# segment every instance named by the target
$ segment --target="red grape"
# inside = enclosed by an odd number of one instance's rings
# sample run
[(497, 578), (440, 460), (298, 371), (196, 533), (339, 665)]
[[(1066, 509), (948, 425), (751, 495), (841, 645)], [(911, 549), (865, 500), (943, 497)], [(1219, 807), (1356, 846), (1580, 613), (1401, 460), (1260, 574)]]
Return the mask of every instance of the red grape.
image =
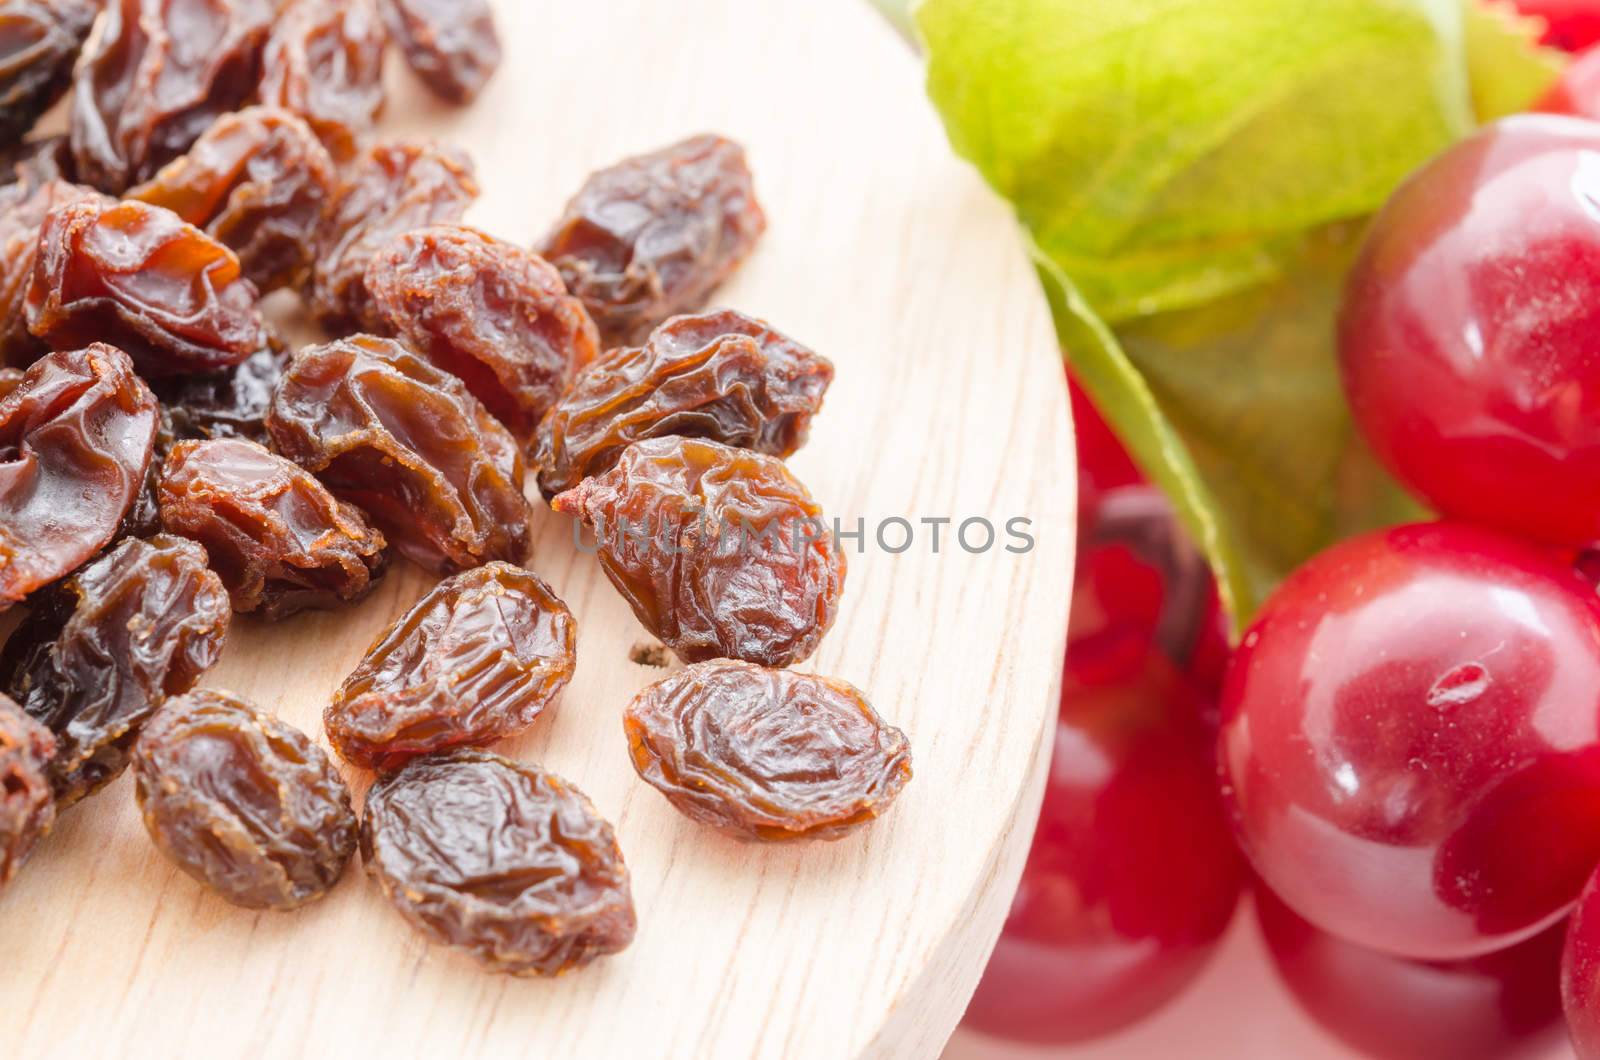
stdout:
[(1586, 886), (1568, 926), (1562, 961), (1561, 989), (1562, 1001), (1572, 1042), (1581, 1060), (1600, 1060), (1600, 873), (1596, 873)]
[(1169, 501), (1154, 487), (1137, 485), (1114, 488), (1102, 495), (1091, 524), (1080, 528), (1066, 667), (1074, 679), (1085, 684), (1111, 684), (1137, 678), (1151, 649), (1157, 650), (1186, 673), (1206, 710), (1213, 711), (1228, 653), (1226, 620), (1209, 567), (1178, 523)]
[(1256, 915), (1275, 967), (1303, 1007), (1320, 1025), (1358, 1051), (1377, 1060), (1415, 1060), (1434, 1057), (1452, 1060), (1504, 1060), (1543, 1053), (1558, 1033), (1561, 1010), (1559, 975), (1563, 930), (1557, 925), (1514, 947), (1455, 963), (1411, 961), (1342, 941), (1306, 923), (1265, 888), (1255, 887)]
[(1393, 472), (1440, 513), (1554, 543), (1581, 546), (1600, 540), (1600, 123), (1548, 115), (1524, 115), (1495, 123), (1440, 155), (1403, 184), (1376, 218), (1349, 279), (1339, 332), (1341, 366), (1352, 409), (1368, 440)]
[(1366, 946), (1418, 959), (1460, 959), (1512, 945), (1555, 923), (1569, 908), (1600, 854), (1600, 599), (1572, 569), (1538, 550), (1489, 531), (1445, 523), (1408, 526), (1361, 536), (1333, 547), (1292, 574), (1269, 599), (1235, 655), (1223, 690), (1221, 743), (1224, 790), (1246, 850), (1261, 878), (1298, 913), (1326, 931)]
[(1150, 652), (1139, 676), (1115, 686), (1085, 686), (1067, 675), (1041, 818), (1008, 921), (966, 1015), (968, 1026), (1018, 1040), (1061, 1042), (1099, 1036), (1132, 1022), (1171, 999), (1197, 975), (1231, 920), (1244, 872), (1217, 795), (1211, 743), (1192, 703), (1189, 685), (1158, 652)]
[(1069, 371), (1067, 378), (1077, 452), (1079, 519), (1081, 526), (1091, 522), (1100, 496), (1107, 491), (1144, 482), (1145, 478), (1113, 430)]
[(1600, 41), (1600, 0), (1513, 0), (1522, 13), (1542, 19), (1547, 24), (1542, 39), (1543, 43), (1570, 51), (1580, 50)]

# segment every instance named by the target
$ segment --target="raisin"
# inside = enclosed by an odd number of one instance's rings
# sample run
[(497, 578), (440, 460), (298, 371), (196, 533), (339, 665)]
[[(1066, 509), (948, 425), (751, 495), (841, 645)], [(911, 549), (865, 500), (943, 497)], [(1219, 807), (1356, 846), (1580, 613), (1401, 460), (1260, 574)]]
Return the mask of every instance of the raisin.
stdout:
[(539, 249), (560, 271), (572, 293), (583, 301), (598, 326), (606, 347), (642, 344), (654, 327), (673, 315), (698, 309), (750, 252), (765, 229), (765, 217), (756, 197), (742, 147), (719, 136), (702, 135), (645, 155), (629, 158), (590, 177)]
[(159, 487), (164, 456), (160, 446), (160, 434), (158, 430), (156, 451), (152, 456), (143, 482), (132, 504), (121, 521), (112, 539), (113, 544), (129, 537), (148, 537), (161, 531), (159, 500)]
[(556, 402), (578, 368), (596, 356), (597, 332), (581, 303), (569, 295), (558, 273), (538, 256), (469, 228), (438, 226), (410, 232), (393, 242), (370, 262), (364, 279), (377, 314), (387, 328), (434, 363), (462, 379), (477, 398), (520, 439), (530, 439), (543, 414)]
[(237, 109), (252, 96), (259, 78), (261, 54), (277, 5), (276, 0), (104, 0), (90, 43), (75, 71), (70, 136), (81, 180), (113, 195), (153, 176), (162, 166), (184, 152), (220, 115)]
[(222, 372), (157, 379), (151, 386), (162, 404), (162, 427), (157, 439), (157, 453), (162, 459), (176, 441), (221, 438), (241, 438), (266, 443), (265, 414), (289, 356), (286, 347), (269, 334), (268, 343), (241, 363)]
[(404, 556), (435, 572), (448, 573), (494, 560), (521, 561), (529, 549), (531, 508), (521, 489), (525, 470), (517, 442), (457, 380), (391, 340), (361, 336), (301, 350), (288, 365), (268, 412), (267, 425), (275, 449), (315, 473), (338, 496), (367, 512)]
[(581, 792), (554, 774), (477, 750), (460, 750), (417, 759), (396, 774), (380, 778), (367, 797), (361, 835), (362, 856), (367, 869), (402, 915), (432, 941), (467, 952), (488, 970), (516, 975), (556, 975), (628, 947), (637, 928), (628, 875), (613, 830)]
[(141, 488), (150, 462), (157, 420), (156, 398), (135, 373), (130, 359), (118, 349), (98, 344), (83, 350), (50, 354), (29, 368), (18, 386), (0, 401), (0, 611), (77, 568), (110, 541)]
[(356, 848), (359, 828), (347, 788), (325, 753), (298, 730), (225, 692), (199, 690), (167, 700), (145, 726), (131, 754), (136, 794), (147, 829), (158, 848), (183, 871), (235, 905), (255, 909), (291, 910), (323, 896), (338, 881)]
[(30, 187), (38, 187), (55, 180), (71, 181), (75, 177), (68, 139), (63, 135), (54, 135), (24, 141), (0, 152), (0, 185), (23, 184)]
[(345, 760), (367, 768), (396, 769), (413, 757), (458, 746), (488, 744), (529, 727), (568, 682), (575, 667), (576, 625), (567, 607), (535, 573), (505, 563), (493, 563), (443, 581), (380, 637), (337, 693), (323, 716), (328, 739)]
[(771, 666), (789, 665), (810, 655), (834, 620), (845, 575), (845, 557), (822, 525), (822, 511), (779, 459), (705, 440), (670, 437), (640, 441), (627, 448), (614, 468), (554, 498), (553, 508), (577, 515), (596, 532), (602, 568), (646, 628), (686, 662), (729, 657)]
[(0, 694), (0, 887), (11, 880), (37, 844), (52, 828), (55, 818), (55, 802), (48, 774), (49, 764), (55, 752), (55, 737), (7, 697)]
[(64, 94), (70, 83), (73, 67), (97, 12), (98, 0), (0, 0), (0, 143), (12, 143), (21, 139), (34, 125), (38, 118)]
[(335, 160), (345, 162), (355, 155), (359, 139), (372, 129), (386, 99), (381, 76), (388, 37), (373, 0), (286, 0), (264, 49), (258, 100), (299, 114), (322, 140)]
[(248, 358), (268, 340), (256, 306), (256, 288), (242, 276), (239, 261), (233, 252), (166, 209), (137, 202), (107, 203), (94, 198), (55, 206), (45, 217), (27, 303), (29, 329), (57, 349), (97, 340), (113, 341), (132, 356), (141, 373), (149, 377), (219, 370)]
[(228, 591), (235, 611), (277, 620), (307, 609), (329, 608), (365, 597), (386, 569), (386, 541), (381, 533), (369, 527), (360, 511), (336, 499), (306, 469), (243, 438), (182, 442), (173, 448), (161, 473), (160, 518), (165, 531), (201, 542)]
[(433, 224), (458, 222), (479, 191), (470, 160), (460, 152), (427, 142), (398, 142), (373, 145), (353, 162), (345, 175), (346, 183), (327, 221), (327, 236), (321, 247), (311, 295), (312, 308), (328, 331), (347, 334), (355, 330), (382, 331), (382, 323), (374, 312), (364, 279), (369, 262), (391, 241), (406, 232)]
[(206, 567), (206, 554), (199, 544), (165, 534), (146, 540), (129, 538), (73, 576), (30, 601), (30, 620), (14, 633), (0, 654), (0, 689), (9, 693), (28, 714), (54, 732), (59, 746), (49, 772), (59, 804), (65, 806), (97, 791), (120, 774), (141, 727), (168, 696), (188, 691), (221, 654), (231, 615), (226, 592), (218, 577)]
[(904, 733), (881, 720), (860, 691), (841, 680), (719, 659), (691, 666), (643, 690), (628, 707), (623, 721), (635, 770), (687, 817), (739, 838), (768, 841), (795, 839), (838, 839), (883, 813), (911, 777), (910, 750)]
[(582, 371), (561, 400), (539, 426), (535, 456), (540, 488), (547, 499), (611, 468), (627, 445), (642, 439), (674, 435), (705, 438), (783, 458), (802, 446), (834, 372), (831, 363), (763, 322), (730, 310), (674, 318), (657, 328), (643, 347), (612, 349)]
[(307, 284), (323, 219), (339, 184), (333, 160), (305, 122), (287, 111), (258, 106), (222, 117), (196, 141), (188, 153), (168, 164), (150, 181), (127, 191), (127, 197), (167, 208), (235, 252), (246, 277), (264, 292), (286, 287), (299, 289)]
[(0, 402), (20, 386), (26, 376), (22, 369), (13, 367), (0, 367)]
[(19, 168), (17, 182), (0, 189), (0, 361), (24, 368), (50, 349), (28, 330), (26, 301), (36, 262), (41, 229), (46, 217), (54, 206), (81, 200), (113, 201), (89, 189), (55, 179), (35, 181), (32, 175)]
[(491, 8), (486, 0), (381, 0), (385, 21), (411, 69), (435, 95), (451, 103), (464, 104), (475, 99), (498, 67), (503, 55)]

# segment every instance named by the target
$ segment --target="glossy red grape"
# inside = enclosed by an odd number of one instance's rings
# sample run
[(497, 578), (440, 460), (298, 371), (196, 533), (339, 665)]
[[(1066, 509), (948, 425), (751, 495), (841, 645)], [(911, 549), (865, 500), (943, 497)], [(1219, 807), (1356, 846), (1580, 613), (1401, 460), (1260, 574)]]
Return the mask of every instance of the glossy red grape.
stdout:
[(1600, 0), (1514, 0), (1516, 7), (1523, 13), (1543, 20), (1546, 28), (1542, 36), (1543, 43), (1570, 51), (1580, 50), (1600, 41)]
[(1572, 60), (1552, 87), (1533, 109), (1544, 112), (1570, 115), (1590, 119), (1600, 119), (1600, 47), (1591, 47)]
[(1530, 546), (1485, 530), (1441, 522), (1396, 528), (1341, 542), (1300, 568), (1270, 597), (1234, 656), (1223, 691), (1221, 744), (1224, 791), (1246, 850), (1259, 876), (1298, 913), (1322, 929), (1359, 944), (1417, 959), (1459, 959), (1512, 945), (1551, 925), (1567, 911), (1600, 855), (1600, 599), (1570, 567)]
[(1596, 872), (1585, 888), (1568, 925), (1561, 969), (1561, 995), (1570, 1037), (1580, 1060), (1600, 1060), (1600, 872)]
[(1559, 1037), (1561, 1009), (1559, 975), (1563, 930), (1557, 925), (1518, 945), (1483, 956), (1455, 962), (1412, 961), (1359, 946), (1322, 932), (1294, 913), (1264, 887), (1255, 888), (1256, 914), (1267, 948), (1282, 980), (1313, 1020), (1363, 1055), (1378, 1060), (1509, 1060), (1516, 1057), (1543, 1055)]
[(1104, 492), (1121, 487), (1143, 483), (1145, 479), (1126, 449), (1069, 370), (1067, 376), (1077, 455), (1080, 525), (1090, 520), (1099, 498)]
[(1139, 676), (1115, 686), (1079, 684), (1068, 672), (1041, 816), (1013, 908), (964, 1020), (968, 1026), (999, 1036), (1026, 1041), (1064, 1042), (1100, 1036), (1133, 1022), (1171, 999), (1195, 978), (1231, 920), (1244, 872), (1215, 788), (1213, 752), (1187, 683), (1158, 652), (1150, 652)]
[(1226, 620), (1209, 567), (1179, 524), (1169, 501), (1155, 487), (1129, 484), (1104, 492), (1089, 522), (1080, 527), (1066, 666), (1074, 679), (1086, 684), (1113, 684), (1138, 677), (1152, 648), (1186, 673), (1208, 710), (1212, 710), (1228, 655)]
[(1404, 183), (1376, 218), (1349, 279), (1339, 330), (1339, 351), (1345, 385), (1356, 420), (1385, 464), (1437, 512), (1537, 539), (1576, 546), (1600, 541), (1600, 123), (1548, 115), (1523, 115), (1495, 123), (1443, 153)]

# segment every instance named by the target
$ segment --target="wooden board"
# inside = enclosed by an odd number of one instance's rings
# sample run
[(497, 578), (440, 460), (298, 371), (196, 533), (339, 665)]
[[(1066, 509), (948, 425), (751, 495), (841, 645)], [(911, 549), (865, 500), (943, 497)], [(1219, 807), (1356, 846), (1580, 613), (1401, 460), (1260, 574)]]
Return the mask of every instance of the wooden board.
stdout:
[[(354, 865), (330, 898), (296, 914), (250, 914), (222, 903), (159, 857), (143, 832), (126, 778), (67, 817), (0, 902), (0, 1057), (160, 1056), (832, 1057), (935, 1055), (958, 1019), (1008, 905), (1035, 812), (1065, 630), (1073, 540), (1074, 488), (1067, 403), (1047, 309), (1006, 210), (948, 150), (909, 51), (861, 0), (750, 3), (746, 0), (503, 0), (497, 5), (508, 57), (486, 97), (462, 112), (426, 100), (396, 65), (387, 128), (451, 138), (475, 154), (486, 193), (469, 220), (514, 241), (536, 237), (591, 168), (700, 130), (721, 130), (748, 145), (772, 229), (722, 299), (772, 321), (835, 360), (838, 378), (795, 470), (845, 527), (900, 516), (918, 528), (908, 552), (853, 551), (841, 618), (808, 667), (854, 681), (912, 738), (916, 775), (889, 817), (840, 844), (756, 848), (721, 839), (680, 817), (629, 768), (618, 717), (627, 700), (662, 672), (629, 660), (644, 634), (560, 517), (542, 513), (532, 565), (556, 586), (580, 620), (579, 671), (556, 709), (504, 752), (542, 763), (576, 782), (616, 824), (632, 872), (641, 931), (628, 952), (555, 982), (493, 977), (410, 931)], [(269, 627), (242, 620), (209, 684), (236, 689), (320, 737), (322, 705), (374, 636), (428, 586), (420, 572), (403, 566), (359, 609)], [(922, 518), (1031, 518), (1032, 552), (967, 554), (944, 528), (936, 555)], [(367, 777), (350, 772), (359, 799)]]

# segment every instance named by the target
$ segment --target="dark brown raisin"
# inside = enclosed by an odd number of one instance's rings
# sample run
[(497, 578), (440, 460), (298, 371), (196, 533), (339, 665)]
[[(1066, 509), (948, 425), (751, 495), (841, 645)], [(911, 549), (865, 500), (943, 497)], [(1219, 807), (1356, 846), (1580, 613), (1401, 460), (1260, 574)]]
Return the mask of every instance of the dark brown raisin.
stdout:
[(0, 0), (0, 144), (18, 142), (34, 125), (38, 118), (64, 94), (70, 83), (73, 67), (99, 7), (96, 0)]
[(207, 567), (204, 550), (194, 542), (163, 534), (147, 540), (129, 538), (70, 578), (30, 601), (30, 620), (11, 636), (0, 656), (0, 687), (57, 736), (58, 749), (49, 771), (60, 805), (67, 805), (97, 791), (121, 773), (141, 727), (168, 696), (188, 691), (222, 651), (231, 614), (224, 585)]
[(0, 887), (13, 879), (36, 845), (52, 828), (55, 818), (55, 801), (48, 775), (49, 764), (55, 752), (55, 739), (49, 731), (31, 718), (6, 696), (0, 694)]
[(143, 486), (150, 463), (157, 420), (156, 400), (121, 350), (97, 344), (81, 351), (51, 353), (29, 368), (16, 388), (0, 400), (0, 611), (77, 568), (109, 542)]
[(709, 441), (670, 437), (638, 442), (626, 449), (613, 469), (555, 497), (553, 507), (578, 516), (595, 531), (602, 568), (646, 628), (686, 662), (729, 657), (771, 666), (787, 666), (810, 655), (834, 620), (845, 577), (845, 557), (823, 524), (821, 509), (779, 459)]
[(114, 342), (131, 355), (142, 374), (151, 377), (220, 370), (248, 358), (268, 342), (256, 305), (257, 291), (242, 275), (239, 260), (229, 249), (165, 209), (138, 202), (107, 203), (99, 200), (80, 200), (51, 208), (40, 231), (39, 250), (27, 299), (29, 329), (57, 350), (100, 340)]
[(161, 460), (177, 441), (222, 438), (242, 438), (263, 443), (267, 441), (265, 418), (272, 396), (289, 357), (288, 349), (270, 335), (268, 343), (246, 360), (221, 372), (158, 379), (151, 385), (162, 405), (162, 427), (157, 439), (157, 455)]
[(580, 302), (568, 294), (558, 272), (535, 254), (466, 227), (436, 226), (405, 234), (372, 259), (364, 280), (383, 325), (437, 365), (462, 379), (483, 404), (522, 440), (530, 439), (542, 416), (559, 398), (577, 369), (596, 356), (598, 339), (594, 325)]
[(358, 330), (382, 330), (363, 279), (370, 261), (395, 238), (418, 227), (459, 221), (479, 191), (470, 160), (458, 151), (427, 142), (400, 142), (375, 144), (359, 156), (345, 172), (345, 185), (329, 217), (315, 272), (311, 306), (325, 327), (338, 335)]
[(627, 947), (635, 934), (636, 920), (628, 873), (612, 829), (580, 791), (552, 773), (477, 750), (462, 750), (417, 759), (399, 772), (380, 779), (368, 795), (360, 842), (365, 866), (400, 913), (432, 941), (466, 952), (487, 970), (518, 975), (556, 975)]
[(581, 372), (569, 390), (539, 426), (535, 458), (541, 491), (547, 499), (611, 468), (627, 445), (642, 439), (674, 435), (703, 438), (780, 457), (791, 455), (803, 444), (834, 373), (830, 362), (759, 320), (725, 309), (700, 315), (674, 317), (656, 329), (643, 347), (612, 349)]
[(503, 53), (488, 0), (381, 0), (384, 17), (409, 66), (434, 94), (451, 103), (464, 104), (475, 99), (499, 65)]
[(560, 270), (570, 291), (584, 302), (598, 326), (605, 347), (643, 344), (651, 330), (670, 316), (699, 309), (723, 281), (746, 258), (765, 229), (765, 216), (755, 196), (743, 148), (719, 136), (702, 135), (645, 155), (630, 158), (591, 175), (543, 243), (540, 252)]
[(569, 681), (575, 665), (576, 625), (564, 602), (533, 572), (504, 563), (493, 563), (443, 581), (379, 638), (335, 695), (323, 718), (328, 739), (345, 760), (367, 768), (396, 769), (413, 757), (458, 746), (483, 745), (504, 738), (530, 726)]
[(130, 189), (125, 197), (167, 208), (235, 252), (245, 275), (262, 292), (284, 287), (299, 288), (307, 285), (323, 220), (339, 185), (332, 158), (304, 121), (285, 110), (255, 107), (219, 118), (186, 153), (166, 166), (149, 181)]
[(160, 483), (160, 517), (164, 530), (204, 544), (212, 567), (228, 589), (235, 611), (277, 620), (310, 608), (329, 608), (361, 599), (373, 589), (386, 567), (386, 541), (355, 508), (334, 498), (306, 469), (243, 438), (178, 443), (167, 458)]
[(168, 700), (143, 729), (131, 755), (137, 797), (147, 829), (158, 848), (181, 869), (235, 905), (255, 909), (290, 910), (323, 896), (338, 881), (356, 848), (359, 828), (346, 786), (325, 753), (300, 731), (225, 692), (198, 690)]
[(262, 103), (287, 109), (303, 117), (339, 163), (354, 157), (359, 140), (372, 129), (386, 99), (381, 76), (388, 37), (373, 0), (287, 0), (277, 17), (264, 51), (258, 97)]
[(623, 722), (636, 772), (688, 817), (739, 838), (759, 840), (838, 839), (883, 813), (911, 777), (910, 750), (904, 733), (882, 721), (859, 690), (839, 680), (720, 659), (691, 666), (643, 690), (628, 707)]
[(287, 367), (266, 421), (275, 449), (315, 473), (338, 496), (366, 512), (402, 554), (427, 568), (444, 574), (495, 560), (522, 562), (529, 549), (531, 508), (522, 491), (524, 467), (518, 443), (457, 380), (391, 340), (359, 336), (300, 351)]
[(75, 71), (70, 136), (81, 180), (113, 195), (153, 176), (162, 166), (184, 152), (220, 115), (235, 110), (252, 96), (259, 78), (261, 52), (276, 9), (276, 0), (105, 0), (89, 45)]

